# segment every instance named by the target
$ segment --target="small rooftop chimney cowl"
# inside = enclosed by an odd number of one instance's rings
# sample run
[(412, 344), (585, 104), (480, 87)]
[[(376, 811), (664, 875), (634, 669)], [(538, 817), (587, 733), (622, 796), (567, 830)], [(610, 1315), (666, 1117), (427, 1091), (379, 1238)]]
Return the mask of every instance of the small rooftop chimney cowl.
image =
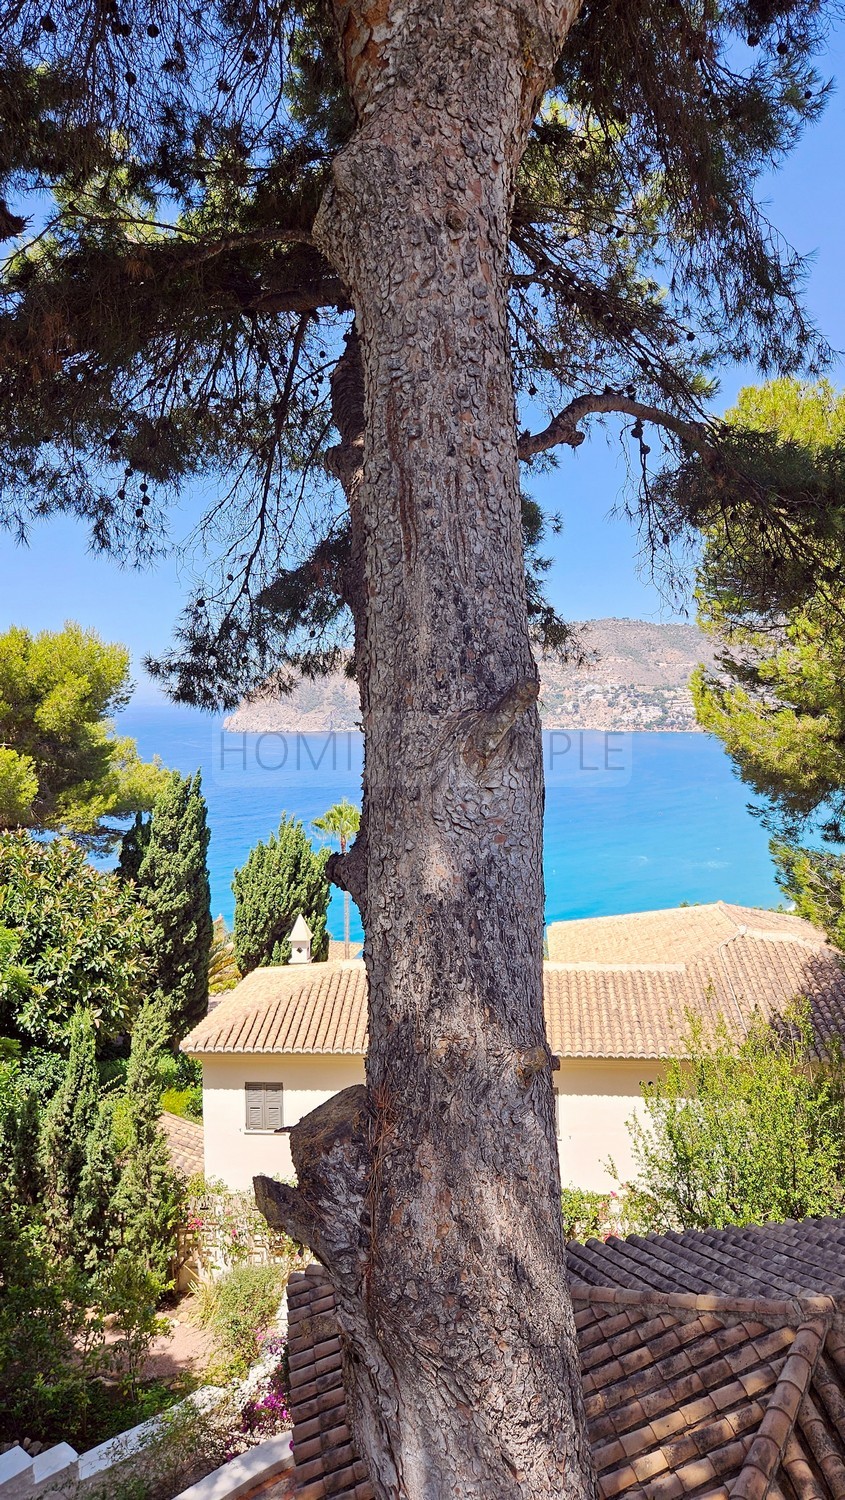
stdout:
[(297, 917), (289, 935), (289, 939), (291, 946), (290, 964), (296, 964), (311, 963), (312, 932), (301, 913)]

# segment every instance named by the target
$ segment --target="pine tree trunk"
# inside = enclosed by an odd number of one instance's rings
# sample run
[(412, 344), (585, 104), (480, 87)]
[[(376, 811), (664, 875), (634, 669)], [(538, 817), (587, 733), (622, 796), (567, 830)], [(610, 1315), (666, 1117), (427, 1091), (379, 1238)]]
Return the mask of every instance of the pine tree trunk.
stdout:
[(368, 11), (337, 3), (344, 61), (360, 129), (340, 157), (317, 223), (321, 246), (342, 275), (354, 302), (363, 374), (363, 464), (344, 473), (364, 585), (355, 610), (366, 758), (362, 831), (337, 873), (362, 908), (370, 992), (370, 1041), (366, 1088), (348, 1090), (301, 1122), (291, 1136), (300, 1189), (257, 1181), (259, 1200), (270, 1217), (310, 1243), (335, 1280), (355, 1432), (380, 1497), (432, 1500), (595, 1495), (581, 1407), (577, 1351), (565, 1277), (551, 1071), (542, 1007), (542, 752), (525, 603), (515, 417), (507, 319), (507, 244), (514, 175), (546, 76), (574, 16), (576, 3), (380, 0)]

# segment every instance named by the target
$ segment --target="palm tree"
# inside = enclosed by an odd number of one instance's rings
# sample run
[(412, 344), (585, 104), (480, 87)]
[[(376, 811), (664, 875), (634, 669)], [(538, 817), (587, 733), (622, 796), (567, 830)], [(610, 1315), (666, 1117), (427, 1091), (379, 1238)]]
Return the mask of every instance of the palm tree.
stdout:
[[(331, 841), (338, 840), (341, 855), (345, 855), (349, 840), (357, 834), (360, 824), (360, 809), (345, 798), (329, 808), (323, 816), (313, 820), (313, 828)], [(348, 959), (350, 951), (350, 899), (348, 891), (344, 891), (344, 957)]]

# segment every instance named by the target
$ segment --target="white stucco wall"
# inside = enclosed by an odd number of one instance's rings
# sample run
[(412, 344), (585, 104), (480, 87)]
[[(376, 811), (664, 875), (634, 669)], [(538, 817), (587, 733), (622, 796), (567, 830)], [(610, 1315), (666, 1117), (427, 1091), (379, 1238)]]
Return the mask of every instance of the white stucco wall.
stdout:
[[(250, 1188), (254, 1173), (293, 1177), (288, 1135), (245, 1130), (245, 1086), (246, 1082), (283, 1084), (283, 1124), (288, 1127), (339, 1090), (364, 1081), (364, 1059), (339, 1055), (235, 1054), (203, 1056), (205, 1176), (221, 1180), (232, 1189)], [(633, 1165), (626, 1122), (641, 1105), (640, 1080), (653, 1079), (659, 1064), (626, 1061), (562, 1059), (560, 1069), (553, 1075), (555, 1088), (559, 1091), (558, 1132), (562, 1184), (604, 1191), (617, 1185), (604, 1164), (611, 1157), (623, 1182), (632, 1175)]]
[[(627, 1120), (642, 1110), (640, 1082), (654, 1080), (662, 1071), (659, 1063), (643, 1061), (576, 1059), (561, 1059), (561, 1067), (554, 1075), (554, 1084), (560, 1095), (558, 1107), (558, 1139), (562, 1184), (590, 1190), (607, 1191), (630, 1179), (633, 1174), (633, 1164)], [(611, 1176), (606, 1167), (607, 1158), (612, 1158), (618, 1177)]]
[(250, 1188), (254, 1173), (291, 1178), (293, 1174), (288, 1135), (245, 1131), (245, 1083), (249, 1082), (283, 1084), (283, 1125), (288, 1126), (344, 1088), (364, 1081), (364, 1059), (349, 1056), (244, 1054), (203, 1056), (203, 1109), (205, 1177), (221, 1180), (232, 1189)]

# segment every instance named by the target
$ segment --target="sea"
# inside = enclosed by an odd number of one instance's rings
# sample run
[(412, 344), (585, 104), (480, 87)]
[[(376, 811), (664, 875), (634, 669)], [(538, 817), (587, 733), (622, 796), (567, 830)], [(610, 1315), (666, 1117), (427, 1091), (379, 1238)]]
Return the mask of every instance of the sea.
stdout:
[[(719, 741), (705, 734), (553, 730), (543, 734), (546, 781), (544, 856), (547, 922), (721, 900), (765, 908), (782, 900), (768, 848), (768, 835), (749, 807), (750, 792), (737, 777)], [(120, 732), (134, 737), (145, 760), (158, 754), (164, 764), (185, 774), (201, 769), (211, 831), (209, 858), (213, 911), (231, 926), (233, 914), (232, 876), (258, 840), (268, 838), (284, 813), (299, 818), (317, 843), (311, 822), (341, 797), (360, 800), (361, 742), (358, 734), (329, 730), (319, 735), (228, 733), (221, 718), (174, 705), (129, 705), (117, 721)], [(342, 937), (342, 895), (334, 891), (329, 914), (329, 931)], [(352, 939), (363, 936), (353, 905)]]

